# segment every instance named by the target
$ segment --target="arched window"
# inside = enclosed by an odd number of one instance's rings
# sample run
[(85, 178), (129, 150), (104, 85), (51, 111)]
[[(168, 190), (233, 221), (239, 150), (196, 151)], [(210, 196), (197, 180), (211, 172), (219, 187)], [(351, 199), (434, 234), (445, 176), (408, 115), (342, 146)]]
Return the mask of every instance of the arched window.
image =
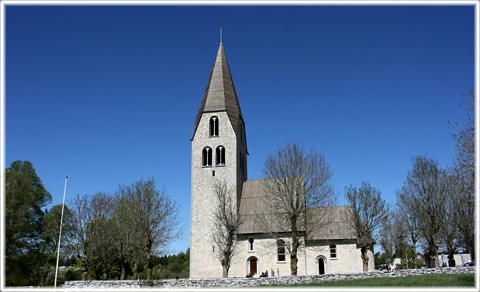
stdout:
[(252, 237), (251, 236), (248, 240), (248, 250), (250, 251), (254, 251), (254, 238)]
[(209, 125), (210, 131), (210, 136), (218, 136), (219, 134), (219, 121), (218, 117), (214, 116), (213, 115), (210, 119)]
[(282, 262), (286, 260), (285, 251), (285, 242), (282, 240), (278, 240), (277, 243), (277, 257), (279, 262)]
[(225, 165), (225, 148), (222, 146), (218, 146), (216, 149), (216, 165)]
[(332, 259), (336, 259), (337, 257), (336, 246), (335, 244), (331, 244), (330, 247), (330, 258)]
[(202, 166), (211, 166), (212, 164), (212, 149), (209, 147), (205, 147), (202, 152)]

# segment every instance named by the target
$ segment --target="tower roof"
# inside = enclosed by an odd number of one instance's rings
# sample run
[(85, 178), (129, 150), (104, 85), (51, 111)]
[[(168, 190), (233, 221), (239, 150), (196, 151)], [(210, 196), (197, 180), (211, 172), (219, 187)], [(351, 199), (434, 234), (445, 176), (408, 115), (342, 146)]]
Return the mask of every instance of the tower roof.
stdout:
[(192, 140), (194, 137), (201, 118), (202, 114), (206, 112), (211, 112), (226, 111), (235, 132), (238, 135), (240, 120), (244, 121), (241, 111), (233, 81), (224, 50), (223, 45), (220, 44), (214, 64), (203, 97), (196, 119)]

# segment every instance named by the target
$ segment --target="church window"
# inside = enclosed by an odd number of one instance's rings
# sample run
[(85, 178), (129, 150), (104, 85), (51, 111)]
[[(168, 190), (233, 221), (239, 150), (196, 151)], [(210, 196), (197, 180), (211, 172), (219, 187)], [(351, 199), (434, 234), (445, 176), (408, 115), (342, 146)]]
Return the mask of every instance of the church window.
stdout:
[(252, 237), (251, 236), (248, 240), (248, 247), (249, 251), (254, 251), (254, 238)]
[(337, 258), (336, 246), (335, 244), (331, 244), (330, 247), (330, 258), (335, 259)]
[(221, 165), (225, 165), (225, 148), (222, 146), (218, 146), (216, 149), (216, 165), (220, 166)]
[(285, 254), (285, 242), (282, 240), (278, 240), (277, 243), (277, 253), (278, 261), (281, 262), (285, 261), (286, 259)]
[(210, 136), (213, 137), (218, 136), (219, 134), (219, 122), (218, 117), (214, 116), (210, 118), (209, 126), (210, 130)]
[(202, 152), (202, 166), (211, 166), (212, 164), (212, 149), (209, 147), (205, 147)]

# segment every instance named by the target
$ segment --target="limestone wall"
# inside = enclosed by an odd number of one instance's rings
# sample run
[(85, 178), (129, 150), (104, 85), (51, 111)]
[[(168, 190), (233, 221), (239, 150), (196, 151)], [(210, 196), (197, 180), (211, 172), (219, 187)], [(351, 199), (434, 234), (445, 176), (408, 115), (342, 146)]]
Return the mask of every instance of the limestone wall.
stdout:
[[(226, 112), (203, 113), (192, 143), (191, 212), (190, 253), (190, 273), (192, 277), (222, 277), (222, 268), (216, 256), (212, 234), (213, 230), (215, 199), (213, 192), (213, 186), (221, 180), (225, 180), (234, 191), (233, 195), (236, 196), (237, 182), (237, 139)], [(210, 137), (209, 132), (209, 121), (211, 116), (217, 116), (219, 120), (219, 137)], [(219, 166), (215, 166), (215, 151), (218, 145), (225, 147), (225, 165)], [(212, 166), (202, 167), (202, 151), (207, 146), (212, 149)]]
[(101, 289), (116, 288), (125, 289), (154, 287), (155, 288), (200, 288), (221, 287), (225, 288), (248, 287), (276, 284), (283, 285), (301, 283), (310, 283), (337, 280), (344, 280), (368, 278), (381, 277), (400, 277), (431, 274), (447, 274), (476, 273), (475, 267), (457, 267), (455, 268), (415, 269), (399, 270), (393, 273), (389, 272), (382, 272), (378, 271), (363, 273), (337, 274), (333, 274), (309, 276), (288, 276), (261, 278), (255, 279), (250, 278), (206, 279), (193, 279), (142, 281), (68, 281), (61, 287), (65, 289)]

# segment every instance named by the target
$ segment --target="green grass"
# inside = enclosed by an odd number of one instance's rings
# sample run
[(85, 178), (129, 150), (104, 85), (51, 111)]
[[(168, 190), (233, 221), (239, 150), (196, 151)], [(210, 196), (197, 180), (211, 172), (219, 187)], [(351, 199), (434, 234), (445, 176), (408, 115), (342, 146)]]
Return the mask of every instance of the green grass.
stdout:
[(435, 275), (426, 275), (402, 277), (367, 278), (363, 279), (345, 280), (329, 281), (318, 283), (292, 284), (293, 285), (272, 285), (270, 286), (283, 287), (474, 287), (475, 278), (475, 274), (439, 274)]

